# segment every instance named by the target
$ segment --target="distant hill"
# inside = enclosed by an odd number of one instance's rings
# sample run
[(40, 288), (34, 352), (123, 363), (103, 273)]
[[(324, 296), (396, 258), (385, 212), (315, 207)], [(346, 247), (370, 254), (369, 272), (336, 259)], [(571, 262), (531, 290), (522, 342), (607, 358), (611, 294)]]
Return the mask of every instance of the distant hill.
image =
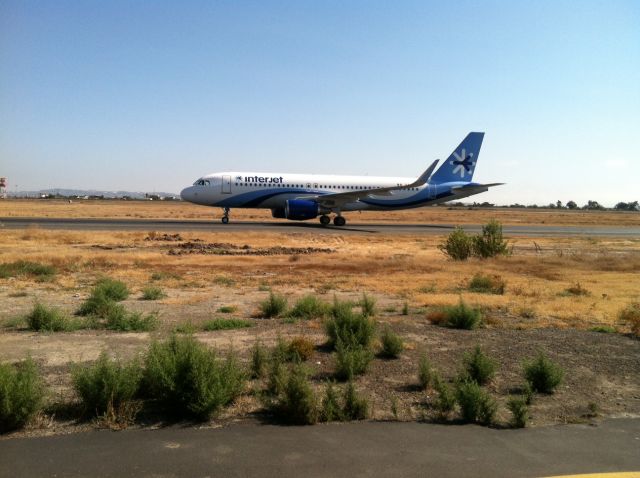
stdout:
[(58, 195), (68, 197), (77, 196), (81, 197), (88, 196), (102, 196), (105, 198), (118, 198), (127, 197), (135, 199), (143, 199), (148, 196), (171, 197), (179, 198), (179, 193), (159, 192), (147, 192), (115, 191), (87, 190), (55, 188), (55, 189), (46, 189), (34, 191), (7, 191), (7, 195), (11, 197), (40, 197), (43, 195)]

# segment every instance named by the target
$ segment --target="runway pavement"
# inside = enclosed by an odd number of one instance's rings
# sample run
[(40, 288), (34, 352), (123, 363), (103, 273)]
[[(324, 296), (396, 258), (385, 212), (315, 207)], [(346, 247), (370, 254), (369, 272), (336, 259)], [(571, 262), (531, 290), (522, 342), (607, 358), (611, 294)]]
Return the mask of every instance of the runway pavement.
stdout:
[[(258, 231), (273, 232), (308, 232), (318, 234), (395, 234), (440, 235), (449, 233), (455, 226), (450, 224), (348, 224), (344, 227), (322, 226), (316, 222), (294, 222), (290, 221), (274, 222), (232, 222), (226, 225), (216, 221), (195, 221), (136, 219), (84, 219), (62, 218), (0, 218), (0, 229), (20, 229), (30, 227), (37, 227), (45, 229), (113, 231), (197, 231), (220, 232)], [(540, 225), (504, 225), (503, 229), (504, 235), (517, 236), (590, 236), (633, 237), (640, 238), (640, 227), (602, 226), (562, 226)], [(480, 232), (482, 225), (461, 225), (467, 232)]]
[(177, 476), (208, 477), (358, 477), (362, 476), (397, 477), (539, 477), (568, 474), (640, 471), (640, 419), (608, 420), (597, 426), (570, 425), (514, 430), (496, 430), (473, 425), (458, 426), (417, 423), (392, 423), (370, 422), (347, 424), (330, 424), (307, 427), (289, 427), (249, 423), (232, 425), (218, 429), (200, 429), (176, 426), (155, 430), (101, 431), (37, 438), (0, 440), (0, 477), (172, 477)]

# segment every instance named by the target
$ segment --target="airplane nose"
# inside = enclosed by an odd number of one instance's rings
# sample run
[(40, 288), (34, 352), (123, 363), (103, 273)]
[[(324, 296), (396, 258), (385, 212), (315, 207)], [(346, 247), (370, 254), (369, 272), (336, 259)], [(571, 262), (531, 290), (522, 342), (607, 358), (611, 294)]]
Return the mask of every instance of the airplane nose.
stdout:
[(181, 191), (180, 196), (184, 201), (192, 202), (193, 200), (193, 194), (192, 187), (187, 187)]

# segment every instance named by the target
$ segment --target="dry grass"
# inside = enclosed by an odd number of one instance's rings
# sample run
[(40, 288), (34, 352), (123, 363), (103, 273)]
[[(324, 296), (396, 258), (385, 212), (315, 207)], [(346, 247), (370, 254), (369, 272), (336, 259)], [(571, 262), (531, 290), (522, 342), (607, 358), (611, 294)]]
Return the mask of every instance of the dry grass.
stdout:
[[(433, 224), (476, 224), (485, 223), (494, 218), (504, 224), (599, 225), (640, 226), (640, 215), (632, 212), (547, 210), (519, 209), (484, 209), (468, 210), (464, 208), (450, 209), (446, 207), (430, 207), (396, 212), (392, 214), (377, 212), (349, 213), (347, 219), (354, 224), (366, 222), (389, 223), (403, 222)], [(153, 219), (210, 220), (219, 220), (221, 213), (219, 208), (209, 208), (188, 203), (165, 201), (80, 200), (71, 202), (60, 200), (11, 200), (0, 200), (0, 217), (43, 217)], [(231, 214), (232, 220), (245, 221), (272, 221), (270, 210), (248, 210), (234, 209)]]

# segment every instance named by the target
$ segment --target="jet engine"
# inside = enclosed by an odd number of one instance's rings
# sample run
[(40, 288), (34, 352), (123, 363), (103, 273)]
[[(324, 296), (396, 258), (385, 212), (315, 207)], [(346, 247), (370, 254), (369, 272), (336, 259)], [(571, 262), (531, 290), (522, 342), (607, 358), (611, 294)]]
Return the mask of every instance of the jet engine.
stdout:
[(319, 213), (319, 209), (318, 205), (315, 201), (300, 199), (293, 199), (291, 200), (287, 200), (285, 204), (285, 217), (290, 220), (306, 220), (316, 218)]

